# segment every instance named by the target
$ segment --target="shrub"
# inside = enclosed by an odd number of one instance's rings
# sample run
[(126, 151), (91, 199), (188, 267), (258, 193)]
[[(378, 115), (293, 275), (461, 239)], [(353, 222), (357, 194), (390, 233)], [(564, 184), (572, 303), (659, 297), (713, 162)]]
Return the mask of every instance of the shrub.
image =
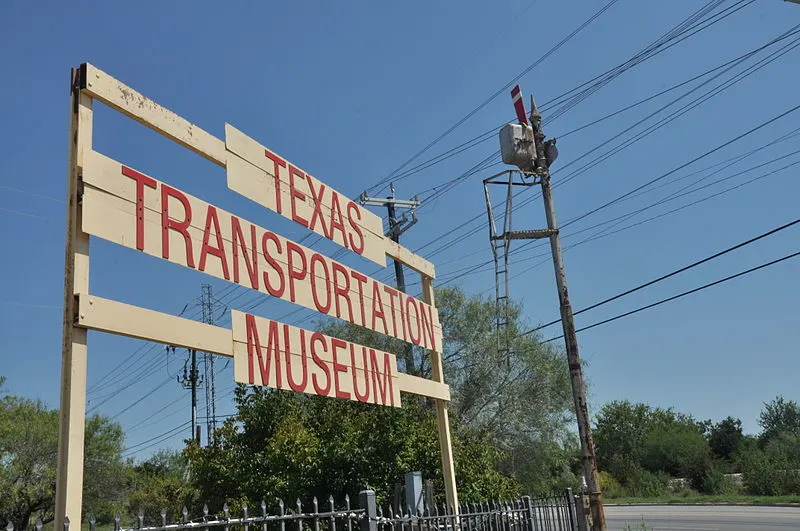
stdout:
[(770, 496), (796, 494), (800, 493), (800, 474), (795, 470), (791, 469), (787, 461), (776, 456), (771, 456), (758, 449), (753, 449), (740, 456), (741, 465), (746, 493), (754, 495), (765, 495)]
[(626, 481), (626, 486), (630, 495), (636, 497), (656, 497), (666, 495), (669, 491), (670, 476), (662, 472), (650, 472), (640, 468), (636, 468), (631, 471)]
[(697, 470), (692, 475), (690, 479), (692, 487), (702, 494), (716, 495), (727, 494), (731, 494), (736, 490), (733, 481), (726, 477), (723, 472), (722, 468), (719, 463), (711, 462), (705, 468)]
[(609, 499), (628, 497), (628, 491), (609, 473), (604, 471), (600, 471), (598, 477), (601, 491), (604, 497)]
[(674, 425), (666, 428), (653, 430), (648, 439), (644, 452), (642, 463), (645, 468), (653, 472), (663, 472), (674, 477), (690, 477), (697, 476), (703, 473), (707, 467), (710, 460), (710, 451), (708, 443), (695, 427), (684, 425)]

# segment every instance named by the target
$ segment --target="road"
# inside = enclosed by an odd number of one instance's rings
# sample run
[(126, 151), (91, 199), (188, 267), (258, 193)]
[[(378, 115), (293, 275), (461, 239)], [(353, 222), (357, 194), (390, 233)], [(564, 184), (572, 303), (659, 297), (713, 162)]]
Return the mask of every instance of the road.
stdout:
[(800, 530), (800, 507), (727, 506), (684, 506), (671, 505), (667, 506), (606, 506), (606, 514), (609, 531), (627, 530), (626, 524), (630, 524), (630, 529), (637, 531), (642, 530), (641, 523), (645, 522), (647, 531), (773, 531)]

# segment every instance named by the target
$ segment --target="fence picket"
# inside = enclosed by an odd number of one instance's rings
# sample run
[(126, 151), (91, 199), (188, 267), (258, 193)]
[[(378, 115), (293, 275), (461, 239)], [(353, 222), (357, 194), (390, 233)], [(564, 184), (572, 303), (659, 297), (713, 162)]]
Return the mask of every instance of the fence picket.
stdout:
[[(278, 497), (278, 514), (269, 515), (265, 499), (260, 502), (260, 514), (250, 515), (248, 504), (242, 503), (242, 518), (231, 514), (231, 508), (226, 502), (218, 513), (212, 514), (207, 503), (202, 507), (202, 518), (190, 519), (187, 507), (182, 507), (180, 523), (168, 524), (167, 509), (160, 509), (160, 524), (157, 516), (151, 527), (145, 526), (145, 512), (139, 509), (131, 528), (122, 527), (120, 514), (114, 517), (113, 531), (253, 531), (286, 531), (287, 522), (293, 531), (578, 531), (579, 508), (574, 506), (576, 499), (569, 489), (541, 496), (467, 503), (453, 506), (442, 503), (425, 504), (418, 508), (403, 503), (397, 504), (388, 499), (385, 506), (377, 505), (373, 491), (362, 491), (357, 509), (352, 507), (350, 497), (345, 495), (343, 509), (337, 510), (334, 497), (329, 495), (321, 511), (318, 498), (314, 497), (308, 513), (304, 513), (302, 501), (296, 498), (296, 509), (287, 511), (284, 501)], [(88, 513), (88, 531), (97, 531), (98, 525), (94, 514)], [(69, 531), (69, 523), (66, 519), (63, 531)], [(41, 522), (37, 522), (36, 531), (42, 531)], [(3, 531), (15, 531), (12, 525)]]

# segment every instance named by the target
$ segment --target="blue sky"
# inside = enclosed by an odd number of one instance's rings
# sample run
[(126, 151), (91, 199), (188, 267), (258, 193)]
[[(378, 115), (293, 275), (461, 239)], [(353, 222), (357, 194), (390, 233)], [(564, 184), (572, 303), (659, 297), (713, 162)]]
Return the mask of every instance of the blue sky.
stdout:
[[(555, 2), (512, 0), (495, 2), (229, 2), (110, 3), (4, 2), (0, 8), (0, 55), (4, 69), (0, 130), (3, 169), (0, 173), (0, 272), (6, 281), (0, 300), (0, 370), (11, 392), (40, 398), (57, 407), (59, 386), (69, 68), (86, 60), (221, 138), (227, 121), (352, 198), (385, 177), (582, 23), (603, 4), (591, 1)], [(798, 400), (798, 260), (793, 260), (658, 308), (579, 334), (594, 411), (605, 401), (625, 398), (689, 412), (700, 418), (741, 417), (746, 431), (755, 433), (761, 404), (779, 394)], [(749, 183), (755, 177), (800, 159), (795, 153), (779, 161), (632, 217), (630, 224), (740, 183), (740, 188), (662, 218), (565, 251), (572, 303), (578, 309), (799, 217), (797, 166)], [(558, 187), (579, 162), (553, 177), (559, 218), (568, 221), (692, 159), (797, 104), (798, 52), (793, 50), (655, 132)], [(777, 1), (756, 2), (624, 74), (548, 125), (546, 133), (556, 137), (752, 50), (800, 22), (800, 5)], [(187, 355), (123, 338), (91, 333), (89, 350), (89, 406), (122, 422), (131, 446), (150, 439), (188, 420), (189, 395), (175, 380)], [(623, 62), (701, 6), (697, 1), (644, 2), (621, 0), (520, 81), (524, 92), (546, 102)], [(223, 170), (99, 104), (95, 109), (94, 149), (295, 240), (307, 235), (304, 229), (227, 190)], [(98, 295), (166, 312), (197, 316), (201, 282), (210, 282), (220, 303), (218, 320), (230, 323), (222, 303), (241, 310), (264, 299), (214, 278), (93, 239), (90, 287)], [(420, 252), (436, 263), (443, 282), (464, 268), (490, 259), (481, 182), (497, 166), (462, 180), (447, 194), (419, 209), (420, 222), (403, 236), (404, 244), (415, 250), (454, 228), (479, 230), (449, 248), (432, 255), (447, 239), (438, 240)], [(564, 230), (564, 246), (579, 240), (567, 234), (646, 206), (705, 176), (704, 184), (798, 150), (798, 136), (786, 139), (714, 175), (691, 173), (758, 147), (798, 128), (798, 111), (663, 180), (666, 185), (594, 214)], [(577, 317), (580, 327), (798, 250), (796, 227), (660, 284)], [(527, 271), (543, 248), (519, 252), (511, 293), (524, 301), (530, 324), (552, 321), (559, 314), (552, 270), (548, 262)], [(695, 85), (691, 84), (561, 140), (557, 170)], [(454, 179), (497, 149), (495, 138), (397, 182), (397, 194), (407, 197)], [(513, 110), (507, 90), (414, 162), (413, 166), (512, 118)], [(264, 316), (308, 325), (316, 315), (279, 301), (265, 300), (255, 311)], [(492, 295), (494, 282), (491, 267), (456, 280), (467, 292)], [(231, 413), (232, 368), (218, 361), (219, 414)], [(543, 228), (544, 216), (538, 199), (515, 213), (516, 228)], [(141, 445), (137, 457), (179, 442), (183, 431), (153, 446)], [(779, 44), (717, 79), (718, 83), (778, 49)], [(375, 273), (374, 265), (353, 255), (346, 263)], [(330, 255), (338, 247), (319, 244)], [(391, 267), (377, 277), (391, 278)], [(464, 224), (478, 214), (480, 223)]]

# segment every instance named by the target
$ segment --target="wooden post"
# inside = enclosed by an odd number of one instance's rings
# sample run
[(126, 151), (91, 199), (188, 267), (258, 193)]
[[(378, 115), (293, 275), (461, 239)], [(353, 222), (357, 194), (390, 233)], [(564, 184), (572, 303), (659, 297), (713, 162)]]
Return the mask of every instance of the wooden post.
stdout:
[(88, 293), (89, 269), (89, 236), (81, 231), (81, 170), (84, 151), (92, 148), (92, 99), (80, 91), (85, 81), (85, 68), (72, 70), (71, 117), (69, 143), (69, 159), (67, 189), (68, 195), (67, 207), (63, 331), (58, 463), (56, 490), (55, 529), (60, 529), (68, 519), (80, 527), (82, 502), (87, 362), (87, 330), (75, 326), (77, 305), (75, 293)]
[[(455, 474), (453, 453), (449, 422), (449, 415), (446, 401), (441, 399), (434, 399), (436, 406), (438, 436), (442, 460), (442, 467), (447, 504), (458, 514), (459, 506)], [(437, 382), (444, 383), (444, 378), (441, 354), (438, 350), (430, 350), (432, 373), (432, 379)], [(423, 290), (422, 297), (423, 301), (435, 307), (434, 291), (431, 278), (421, 273)], [(443, 348), (440, 344), (439, 349)]]

